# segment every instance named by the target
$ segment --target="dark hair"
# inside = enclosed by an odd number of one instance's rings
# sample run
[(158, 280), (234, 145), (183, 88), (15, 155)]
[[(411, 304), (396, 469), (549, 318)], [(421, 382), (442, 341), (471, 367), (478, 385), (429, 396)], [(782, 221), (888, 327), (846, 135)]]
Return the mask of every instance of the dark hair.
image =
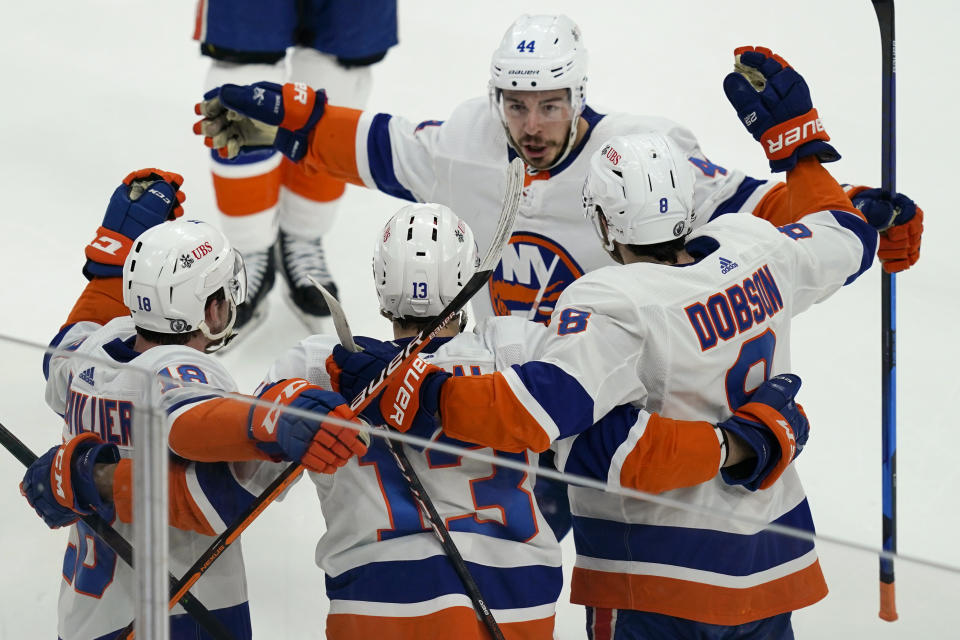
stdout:
[[(193, 331), (180, 333), (169, 333), (150, 330), (137, 326), (136, 331), (139, 336), (150, 342), (161, 345), (183, 345), (190, 341), (192, 338), (200, 333), (199, 328)], [(223, 287), (208, 296), (205, 305), (205, 312), (214, 303), (219, 303), (225, 301), (225, 293)]]
[[(417, 318), (396, 317), (389, 313), (381, 309), (381, 316), (397, 324), (397, 326), (404, 330), (410, 330), (423, 331), (432, 322), (436, 320), (437, 316)], [(462, 309), (459, 313), (459, 331), (464, 331), (467, 321), (466, 311)]]
[(664, 242), (646, 245), (628, 244), (624, 246), (637, 257), (647, 257), (659, 262), (670, 264), (676, 264), (678, 258), (678, 254), (684, 249), (686, 239), (682, 237)]
[(385, 311), (381, 310), (381, 315), (385, 318), (396, 323), (400, 328), (405, 330), (412, 329), (419, 331), (427, 327), (427, 325), (435, 319), (435, 317), (415, 318), (397, 317)]

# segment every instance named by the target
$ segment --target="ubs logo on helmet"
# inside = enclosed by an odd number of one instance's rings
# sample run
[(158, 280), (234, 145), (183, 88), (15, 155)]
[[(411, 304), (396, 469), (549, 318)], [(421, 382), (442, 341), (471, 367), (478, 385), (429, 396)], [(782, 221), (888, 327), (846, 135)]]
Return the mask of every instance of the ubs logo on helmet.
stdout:
[(191, 252), (195, 258), (199, 260), (206, 255), (213, 252), (212, 246), (209, 241), (207, 241), (193, 249)]
[(600, 152), (601, 156), (606, 158), (610, 163), (614, 165), (618, 165), (621, 158), (620, 153), (615, 150), (611, 145), (605, 145)]
[(512, 235), (490, 280), (489, 287), (491, 304), (496, 315), (521, 315), (537, 322), (548, 323), (556, 301), (567, 286), (583, 274), (583, 270), (563, 247), (550, 238), (532, 232), (517, 232)]

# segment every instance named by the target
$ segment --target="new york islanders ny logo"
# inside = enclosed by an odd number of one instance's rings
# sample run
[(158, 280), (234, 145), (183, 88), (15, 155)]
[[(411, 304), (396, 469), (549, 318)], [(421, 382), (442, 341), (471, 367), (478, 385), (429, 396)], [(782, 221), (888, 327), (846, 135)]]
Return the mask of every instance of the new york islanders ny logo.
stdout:
[(532, 320), (546, 324), (561, 293), (569, 284), (582, 275), (583, 271), (566, 249), (551, 239), (536, 233), (519, 231), (512, 235), (490, 280), (489, 287), (491, 304), (496, 315), (520, 315)]

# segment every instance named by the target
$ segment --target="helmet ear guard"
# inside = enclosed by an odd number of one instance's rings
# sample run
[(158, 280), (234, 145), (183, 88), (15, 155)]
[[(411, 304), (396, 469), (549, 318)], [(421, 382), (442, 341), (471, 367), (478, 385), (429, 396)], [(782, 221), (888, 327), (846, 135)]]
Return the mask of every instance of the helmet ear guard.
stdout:
[[(173, 334), (201, 331), (205, 337), (220, 346), (230, 337), (236, 317), (236, 308), (246, 297), (246, 276), (242, 258), (220, 231), (206, 222), (178, 219), (149, 228), (137, 238), (123, 265), (123, 298), (137, 327), (158, 333)], [(212, 331), (206, 320), (207, 302), (211, 295), (223, 290), (225, 302), (229, 305), (229, 317), (225, 327), (217, 332)]]
[(692, 230), (694, 181), (693, 166), (672, 140), (658, 133), (650, 133), (615, 137), (605, 142), (590, 160), (590, 167), (583, 189), (583, 202), (586, 216), (592, 223), (606, 249), (613, 252), (613, 241), (626, 245), (647, 245), (671, 241), (685, 236)]
[(446, 206), (435, 204), (412, 204), (403, 207), (387, 222), (377, 241), (372, 262), (374, 279), (382, 313), (392, 319), (418, 320), (436, 316), (458, 293), (479, 267), (479, 256), (472, 229)]
[(549, 169), (562, 162), (570, 152), (576, 139), (578, 120), (585, 106), (585, 89), (588, 57), (578, 25), (565, 15), (529, 15), (523, 14), (509, 27), (492, 57), (490, 70), (489, 97), (492, 110), (503, 126), (510, 144), (519, 153), (519, 149), (509, 130), (503, 100), (503, 90), (536, 91), (567, 89), (570, 109), (570, 129), (566, 145)]

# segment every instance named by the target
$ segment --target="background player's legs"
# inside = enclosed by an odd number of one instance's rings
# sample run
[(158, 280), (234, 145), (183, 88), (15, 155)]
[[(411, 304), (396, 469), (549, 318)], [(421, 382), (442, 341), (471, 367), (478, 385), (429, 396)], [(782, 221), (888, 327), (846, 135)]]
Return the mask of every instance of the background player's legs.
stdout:
[[(281, 171), (282, 181), (279, 203), (279, 217), (280, 239), (278, 246), (278, 257), (293, 308), (312, 331), (322, 331), (317, 319), (329, 315), (329, 311), (322, 297), (308, 279), (308, 275), (321, 282), (336, 295), (336, 286), (327, 265), (322, 242), (323, 235), (330, 230), (346, 185), (342, 182), (321, 173), (305, 174), (301, 168), (284, 158)], [(309, 48), (295, 47), (288, 56), (290, 66), (289, 81), (304, 82), (312, 87), (325, 89), (329, 102), (336, 105), (362, 109), (371, 91), (372, 74), (369, 65), (348, 67), (337, 61), (337, 57)]]
[[(281, 177), (281, 154), (270, 151), (245, 154), (232, 161), (223, 160), (213, 152), (212, 170), (215, 193), (222, 229), (244, 258), (248, 279), (247, 301), (239, 307), (235, 328), (249, 330), (264, 319), (267, 307), (263, 302), (275, 281), (275, 257), (273, 249), (277, 234), (276, 215)], [(298, 3), (291, 0), (272, 0), (268, 11), (261, 0), (200, 0), (198, 4), (194, 39), (199, 41), (201, 52), (211, 60), (204, 86), (205, 91), (225, 83), (242, 85), (260, 81), (284, 82), (285, 73), (284, 56), (293, 42), (298, 19)]]
[[(233, 160), (221, 159), (216, 152), (212, 152), (212, 175), (221, 228), (244, 258), (248, 282), (247, 299), (238, 309), (236, 328), (250, 330), (265, 318), (267, 306), (262, 302), (273, 286), (275, 278), (275, 259), (273, 248), (277, 235), (277, 210), (283, 158), (280, 153), (270, 150), (242, 154)], [(212, 60), (205, 82), (205, 90), (227, 83), (243, 85), (262, 80), (282, 82), (283, 61), (273, 64), (241, 64)]]

